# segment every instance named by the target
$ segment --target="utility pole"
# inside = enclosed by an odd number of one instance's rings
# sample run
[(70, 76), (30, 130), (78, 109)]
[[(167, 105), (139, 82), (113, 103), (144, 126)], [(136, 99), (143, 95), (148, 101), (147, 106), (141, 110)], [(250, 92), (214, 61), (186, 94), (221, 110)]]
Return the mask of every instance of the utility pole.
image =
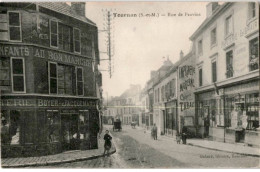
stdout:
[(112, 66), (112, 60), (115, 60), (111, 58), (114, 56), (114, 45), (112, 37), (112, 25), (113, 27), (112, 16), (111, 11), (106, 9), (107, 10), (101, 10), (105, 13), (104, 16), (104, 30), (101, 30), (99, 31), (103, 31), (107, 33), (106, 41), (105, 41), (107, 45), (107, 51), (105, 52), (99, 52), (102, 53), (106, 53), (108, 57), (109, 58), (101, 59), (100, 59), (101, 61), (106, 60), (108, 60), (108, 70), (110, 78), (112, 77), (113, 69), (111, 69), (115, 66)]

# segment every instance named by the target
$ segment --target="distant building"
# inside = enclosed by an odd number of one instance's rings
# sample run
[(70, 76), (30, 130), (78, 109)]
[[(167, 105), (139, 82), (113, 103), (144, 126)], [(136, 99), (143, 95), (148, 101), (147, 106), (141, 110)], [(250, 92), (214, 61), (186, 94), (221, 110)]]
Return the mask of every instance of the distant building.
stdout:
[(259, 146), (260, 131), (259, 128), (259, 40), (259, 4), (255, 2), (227, 2), (221, 5), (216, 2), (212, 2), (207, 5), (207, 17), (197, 30), (193, 33), (190, 39), (193, 43), (195, 47), (196, 65), (196, 72), (197, 78), (195, 94), (196, 94), (196, 124), (198, 127), (198, 134), (202, 137), (208, 137), (215, 140), (234, 143), (235, 142), (242, 142), (249, 145)]
[(38, 156), (58, 153), (62, 151), (80, 149), (84, 150), (98, 148), (97, 133), (99, 131), (99, 110), (101, 106), (102, 90), (101, 91), (102, 79), (101, 73), (98, 70), (99, 61), (98, 38), (98, 29), (95, 23), (85, 17), (85, 2), (71, 3), (71, 6), (65, 3), (0, 3), (0, 78), (1, 100), (1, 113), (2, 125), (8, 128), (4, 138), (2, 136), (1, 152), (3, 157)]

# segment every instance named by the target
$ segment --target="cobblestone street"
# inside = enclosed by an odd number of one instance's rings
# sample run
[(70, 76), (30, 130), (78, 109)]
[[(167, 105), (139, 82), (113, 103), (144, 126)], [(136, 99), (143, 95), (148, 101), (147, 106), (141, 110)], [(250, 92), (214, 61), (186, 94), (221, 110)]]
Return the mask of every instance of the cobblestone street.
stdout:
[(119, 132), (112, 132), (111, 126), (109, 126), (117, 152), (109, 157), (103, 157), (96, 159), (62, 164), (43, 167), (44, 168), (192, 168), (215, 168), (234, 167), (234, 163), (238, 167), (259, 167), (259, 157), (253, 157), (242, 155), (211, 150), (196, 147), (188, 145), (177, 145), (174, 139), (166, 137), (159, 137), (158, 141), (151, 140), (149, 133), (144, 133), (143, 130), (133, 129), (128, 126), (123, 126), (123, 131)]

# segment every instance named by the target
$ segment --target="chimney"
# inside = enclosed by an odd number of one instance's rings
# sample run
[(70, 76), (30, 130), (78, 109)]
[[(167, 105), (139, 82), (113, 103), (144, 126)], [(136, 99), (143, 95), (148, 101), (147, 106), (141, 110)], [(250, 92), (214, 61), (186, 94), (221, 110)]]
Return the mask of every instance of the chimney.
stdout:
[(207, 18), (211, 16), (217, 8), (219, 6), (218, 2), (209, 2), (211, 3), (207, 4), (206, 9), (207, 14)]
[(180, 54), (180, 58), (181, 60), (184, 56), (184, 54), (182, 50), (181, 50)]
[(85, 17), (85, 4), (87, 3), (83, 2), (71, 2), (71, 6), (72, 10), (73, 10), (80, 16)]

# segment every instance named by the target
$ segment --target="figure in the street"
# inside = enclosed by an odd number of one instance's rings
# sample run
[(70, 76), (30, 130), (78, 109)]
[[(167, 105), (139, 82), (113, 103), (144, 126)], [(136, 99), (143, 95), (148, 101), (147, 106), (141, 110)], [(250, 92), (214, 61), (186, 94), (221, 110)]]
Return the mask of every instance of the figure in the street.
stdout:
[(154, 140), (157, 140), (157, 127), (155, 123), (154, 124), (152, 128), (152, 135)]
[(182, 132), (182, 143), (185, 144), (186, 144), (187, 134), (187, 128), (184, 126), (183, 125)]
[(177, 144), (180, 144), (181, 138), (181, 136), (178, 132), (176, 135), (176, 140)]
[(109, 132), (110, 131), (106, 130), (106, 134), (104, 136), (105, 143), (104, 146), (104, 154), (103, 155), (105, 156), (106, 151), (108, 156), (109, 156), (109, 152), (111, 148), (111, 142), (112, 138), (109, 134)]

